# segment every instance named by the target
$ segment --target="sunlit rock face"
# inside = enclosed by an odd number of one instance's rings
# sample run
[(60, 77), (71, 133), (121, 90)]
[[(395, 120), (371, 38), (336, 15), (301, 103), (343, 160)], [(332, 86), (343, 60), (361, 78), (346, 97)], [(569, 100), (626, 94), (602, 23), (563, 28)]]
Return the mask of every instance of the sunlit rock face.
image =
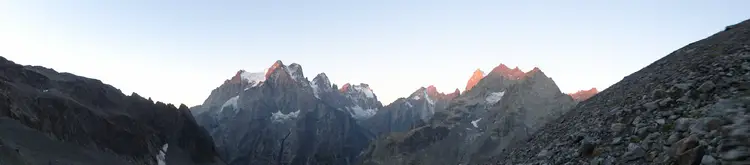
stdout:
[(580, 90), (574, 93), (567, 94), (570, 95), (575, 101), (579, 101), (578, 102), (586, 100), (592, 97), (598, 93), (599, 92), (596, 88), (592, 88), (588, 90)]

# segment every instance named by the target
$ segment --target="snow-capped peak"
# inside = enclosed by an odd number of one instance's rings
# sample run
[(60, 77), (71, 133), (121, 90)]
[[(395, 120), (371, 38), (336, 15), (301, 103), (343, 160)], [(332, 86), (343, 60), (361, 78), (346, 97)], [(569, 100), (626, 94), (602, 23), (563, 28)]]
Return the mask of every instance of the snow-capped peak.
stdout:
[(265, 77), (265, 72), (247, 72), (243, 70), (241, 74), (240, 72), (240, 77), (241, 77), (243, 81), (248, 82), (250, 85), (251, 83), (253, 87), (259, 85), (266, 80)]
[[(276, 71), (282, 71), (288, 75), (289, 75), (292, 80), (299, 82), (304, 81), (306, 80), (303, 73), (301, 66), (300, 64), (294, 63), (288, 66), (284, 65), (282, 61), (281, 60), (277, 60), (271, 67), (270, 66), (264, 76), (265, 76), (266, 80), (272, 77), (275, 79), (278, 78), (278, 77), (280, 73)], [(306, 85), (310, 85), (308, 84), (303, 84)]]
[(358, 85), (352, 85), (348, 83), (347, 83), (339, 90), (343, 93), (354, 94), (361, 94), (368, 98), (374, 99), (376, 97), (373, 91), (369, 86), (368, 84), (361, 83)]
[(319, 73), (310, 83), (311, 88), (312, 86), (313, 92), (316, 98), (320, 98), (319, 93), (323, 91), (331, 91), (332, 89), (330, 81), (326, 75), (325, 73)]
[(301, 65), (300, 65), (296, 63), (293, 63), (286, 67), (285, 68), (289, 75), (295, 80), (299, 80), (304, 79), (304, 76), (303, 71)]
[(250, 87), (258, 86), (259, 85), (266, 80), (264, 76), (265, 72), (248, 72), (244, 70), (240, 70), (236, 72), (236, 73), (232, 78), (224, 82), (227, 83), (237, 84), (242, 83), (246, 83), (250, 85)]

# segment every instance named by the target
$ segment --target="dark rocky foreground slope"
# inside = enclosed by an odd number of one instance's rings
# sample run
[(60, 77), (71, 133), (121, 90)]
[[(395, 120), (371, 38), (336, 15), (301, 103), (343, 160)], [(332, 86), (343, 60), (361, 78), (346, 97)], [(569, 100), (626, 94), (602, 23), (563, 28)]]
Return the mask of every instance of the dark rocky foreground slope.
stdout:
[(470, 81), (469, 84), (474, 84), (470, 90), (451, 100), (445, 109), (436, 110), (430, 118), (413, 126), (409, 131), (393, 133), (377, 138), (369, 147), (362, 156), (361, 164), (372, 165), (423, 164), (463, 164), (480, 162), (499, 152), (512, 143), (527, 137), (546, 122), (561, 114), (576, 103), (571, 97), (560, 92), (554, 81), (537, 68), (525, 73), (517, 68), (511, 69), (504, 65), (500, 65), (479, 81)]
[(128, 96), (124, 95), (117, 89), (98, 80), (82, 77), (67, 73), (59, 73), (53, 70), (37, 66), (20, 66), (0, 56), (0, 112), (0, 165), (44, 165), (55, 164), (98, 165), (157, 164), (157, 158), (163, 161), (165, 155), (167, 164), (189, 165), (194, 164), (222, 164), (218, 159), (211, 137), (197, 124), (185, 105), (177, 106), (151, 101), (134, 94)]
[(644, 68), (636, 72), (591, 98), (578, 104), (574, 109), (544, 127), (525, 142), (514, 144), (505, 152), (496, 155), (492, 161), (482, 162), (489, 164), (657, 164), (673, 164), (688, 165), (707, 164), (750, 165), (750, 20), (728, 27), (723, 31), (679, 49)]

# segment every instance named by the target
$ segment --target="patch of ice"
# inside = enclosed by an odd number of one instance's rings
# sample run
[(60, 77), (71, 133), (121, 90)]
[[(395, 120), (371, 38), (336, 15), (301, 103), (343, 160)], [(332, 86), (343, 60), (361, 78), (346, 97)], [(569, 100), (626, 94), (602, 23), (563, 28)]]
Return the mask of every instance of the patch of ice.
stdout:
[(434, 101), (429, 98), (429, 94), (428, 96), (426, 89), (424, 92), (424, 96), (427, 101), (430, 105), (434, 105), (435, 104)]
[(474, 127), (477, 128), (478, 128), (478, 127), (477, 123), (482, 120), (482, 118), (478, 118), (480, 119), (474, 120), (471, 122)]
[(230, 105), (233, 109), (237, 109), (237, 107), (239, 95), (234, 97), (233, 97), (229, 99), (224, 103), (220, 109), (219, 113), (220, 113), (226, 108), (224, 107), (229, 107)]
[(263, 71), (265, 72), (243, 72), (240, 74), (241, 78), (251, 84), (252, 84), (252, 87), (258, 86), (259, 85), (266, 80), (265, 77), (265, 73), (263, 73), (268, 71)]
[(412, 99), (417, 100), (418, 100), (422, 98), (418, 95), (416, 95), (412, 97)]
[(352, 117), (359, 120), (364, 119), (370, 118), (370, 117), (374, 116), (377, 111), (377, 109), (364, 109), (358, 105), (353, 106), (355, 107), (350, 107)]
[(494, 104), (501, 100), (505, 92), (494, 92), (492, 93), (488, 96), (487, 96), (485, 100), (490, 104)]
[(161, 148), (159, 151), (158, 155), (156, 155), (157, 163), (159, 165), (166, 165), (166, 154), (169, 146), (166, 142)]
[(271, 118), (274, 123), (280, 123), (288, 120), (295, 119), (297, 118), (299, 114), (299, 110), (286, 114), (283, 114), (281, 111), (273, 112)]

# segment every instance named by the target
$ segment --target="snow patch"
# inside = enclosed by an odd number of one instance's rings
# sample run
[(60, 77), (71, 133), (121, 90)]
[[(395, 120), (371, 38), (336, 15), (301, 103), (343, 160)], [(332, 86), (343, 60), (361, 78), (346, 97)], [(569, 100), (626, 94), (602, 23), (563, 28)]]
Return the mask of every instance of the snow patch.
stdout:
[(240, 74), (241, 78), (251, 84), (252, 84), (251, 87), (254, 87), (259, 85), (266, 80), (264, 72), (268, 72), (266, 71), (263, 72), (243, 72)]
[(501, 100), (505, 92), (494, 92), (492, 93), (488, 96), (487, 96), (485, 100), (490, 104), (494, 104)]
[(355, 107), (350, 107), (348, 108), (352, 111), (350, 112), (353, 118), (358, 119), (366, 119), (371, 117), (374, 116), (377, 111), (377, 109), (364, 109), (358, 105), (353, 106)]
[(271, 118), (274, 123), (281, 123), (288, 120), (295, 119), (297, 118), (299, 114), (299, 110), (286, 114), (283, 114), (281, 111), (273, 112)]
[(364, 87), (360, 85), (352, 85), (353, 89), (361, 92), (365, 94), (366, 97), (370, 98), (374, 98), (374, 96), (375, 96), (373, 92), (370, 88)]
[(427, 101), (430, 105), (434, 105), (435, 104), (434, 101), (429, 98), (429, 94), (428, 96), (426, 89), (424, 92), (424, 96)]
[(482, 118), (478, 118), (480, 119), (474, 120), (471, 122), (474, 127), (477, 128), (478, 128), (478, 127), (477, 123), (482, 120)]
[(422, 98), (418, 95), (416, 95), (412, 97), (412, 99), (417, 100), (418, 100)]
[(405, 101), (405, 105), (409, 107), (410, 108), (414, 107), (411, 103), (407, 101), (406, 103)]
[(43, 92), (47, 92), (50, 91), (46, 89), (44, 90), (43, 91)]
[(224, 107), (229, 107), (230, 105), (233, 109), (237, 109), (237, 107), (239, 95), (234, 97), (233, 97), (229, 99), (224, 103), (220, 109), (219, 113), (220, 113), (226, 108)]
[(166, 155), (169, 145), (168, 147), (168, 143), (165, 143), (161, 148), (158, 154), (157, 156), (156, 154), (157, 164), (160, 165), (166, 165)]

